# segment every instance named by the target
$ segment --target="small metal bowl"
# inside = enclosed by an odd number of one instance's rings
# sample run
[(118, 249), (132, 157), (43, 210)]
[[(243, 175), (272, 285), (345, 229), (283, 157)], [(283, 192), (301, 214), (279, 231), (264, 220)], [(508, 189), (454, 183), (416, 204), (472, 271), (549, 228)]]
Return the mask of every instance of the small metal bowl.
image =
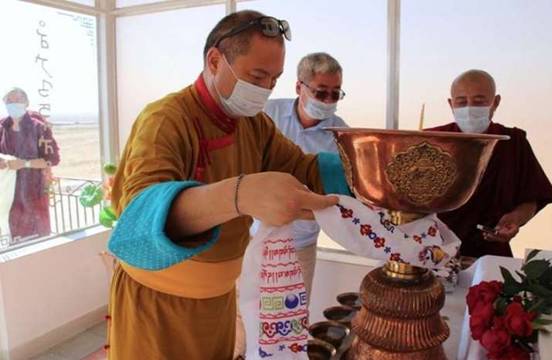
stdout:
[(310, 360), (330, 360), (334, 356), (335, 356), (337, 352), (336, 348), (332, 345), (324, 341), (317, 339), (309, 339), (307, 345), (307, 355)]
[(326, 342), (334, 346), (336, 349), (340, 347), (343, 341), (351, 331), (347, 326), (335, 321), (322, 321), (310, 325), (308, 329), (311, 336), (315, 338)]
[(349, 328), (351, 327), (351, 321), (356, 313), (357, 311), (353, 308), (349, 306), (345, 306), (341, 305), (342, 306), (335, 306), (327, 308), (323, 312), (324, 317), (329, 320), (336, 321), (343, 324)]
[(336, 298), (338, 302), (342, 305), (351, 307), (358, 311), (359, 310), (360, 310), (362, 303), (361, 305), (360, 294), (357, 292), (347, 292), (345, 293), (339, 294)]

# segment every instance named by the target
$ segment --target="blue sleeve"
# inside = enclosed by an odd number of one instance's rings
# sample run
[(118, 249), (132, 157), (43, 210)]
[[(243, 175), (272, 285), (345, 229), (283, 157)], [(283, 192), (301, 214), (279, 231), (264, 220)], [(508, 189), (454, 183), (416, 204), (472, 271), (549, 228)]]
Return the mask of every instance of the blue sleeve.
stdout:
[(171, 206), (176, 197), (183, 191), (189, 188), (201, 185), (201, 183), (194, 181), (171, 181), (153, 185), (145, 189), (130, 202), (119, 218), (108, 243), (109, 250), (122, 261), (132, 266), (147, 270), (159, 270), (169, 267), (200, 253), (211, 247), (218, 239), (221, 230), (218, 226), (212, 229), (208, 240), (200, 245), (192, 248), (179, 245), (169, 239), (165, 232), (165, 227)]
[(341, 117), (337, 117), (338, 119), (336, 126), (342, 127), (346, 127), (349, 128), (349, 126)]
[(320, 175), (322, 180), (323, 187), (326, 194), (331, 194), (352, 195), (347, 184), (343, 166), (340, 158), (338, 154), (325, 152), (320, 152), (317, 157)]

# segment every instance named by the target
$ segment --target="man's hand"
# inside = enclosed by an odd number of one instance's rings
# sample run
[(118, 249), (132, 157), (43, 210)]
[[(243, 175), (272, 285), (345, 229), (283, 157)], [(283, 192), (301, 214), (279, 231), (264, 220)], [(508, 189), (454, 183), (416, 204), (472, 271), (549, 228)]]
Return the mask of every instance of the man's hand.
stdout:
[(483, 233), (484, 239), (489, 241), (508, 242), (519, 232), (519, 228), (525, 224), (535, 215), (537, 209), (537, 205), (534, 201), (520, 204), (512, 211), (502, 216), (495, 228), (496, 232), (495, 234), (489, 233)]
[(0, 159), (0, 170), (6, 169), (8, 166), (7, 162), (3, 159)]
[(286, 224), (294, 220), (301, 219), (311, 220), (314, 219), (313, 210), (323, 209), (337, 204), (339, 199), (335, 196), (325, 196), (314, 193), (310, 191), (294, 177), (290, 174), (277, 172), (265, 172), (245, 176), (243, 179), (239, 189), (238, 200), (238, 207), (242, 213), (256, 218), (268, 224), (278, 226)]
[(507, 213), (500, 219), (496, 227), (495, 226), (496, 233), (483, 232), (483, 236), (485, 240), (499, 242), (509, 242), (519, 231), (519, 226), (517, 223), (517, 218), (511, 213)]

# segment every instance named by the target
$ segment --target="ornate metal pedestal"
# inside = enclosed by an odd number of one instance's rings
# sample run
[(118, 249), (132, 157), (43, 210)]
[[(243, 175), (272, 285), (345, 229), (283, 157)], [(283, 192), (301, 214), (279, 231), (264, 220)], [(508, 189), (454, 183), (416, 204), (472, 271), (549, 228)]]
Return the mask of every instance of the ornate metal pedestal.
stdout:
[(449, 330), (439, 314), (440, 309), (444, 306), (445, 295), (443, 285), (428, 271), (394, 262), (389, 262), (384, 266), (371, 271), (364, 279), (361, 285), (361, 294), (362, 308), (352, 322), (352, 328), (356, 338), (349, 353), (349, 359), (374, 359), (383, 360), (392, 359), (433, 360), (446, 359), (441, 344), (449, 337)]

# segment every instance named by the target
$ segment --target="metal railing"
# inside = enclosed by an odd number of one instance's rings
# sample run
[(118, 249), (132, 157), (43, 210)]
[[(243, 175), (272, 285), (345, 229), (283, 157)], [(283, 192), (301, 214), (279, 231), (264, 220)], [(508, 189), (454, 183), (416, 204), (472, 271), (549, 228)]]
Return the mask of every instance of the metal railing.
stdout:
[(88, 180), (73, 178), (55, 178), (50, 188), (50, 218), (52, 234), (57, 235), (82, 229), (99, 224), (99, 216), (101, 209), (101, 205), (97, 205), (93, 207), (85, 207), (80, 203), (79, 198), (83, 189), (88, 185), (100, 185), (101, 181)]
[(47, 240), (53, 237), (85, 229), (99, 224), (99, 215), (102, 208), (101, 204), (91, 207), (86, 207), (81, 204), (79, 199), (83, 190), (86, 186), (91, 185), (96, 186), (101, 185), (101, 181), (74, 178), (60, 177), (54, 177), (49, 188), (49, 211), (51, 231), (50, 235), (41, 237), (35, 236), (31, 236), (23, 238), (12, 238), (6, 235), (0, 235), (0, 252), (22, 246), (24, 246)]

